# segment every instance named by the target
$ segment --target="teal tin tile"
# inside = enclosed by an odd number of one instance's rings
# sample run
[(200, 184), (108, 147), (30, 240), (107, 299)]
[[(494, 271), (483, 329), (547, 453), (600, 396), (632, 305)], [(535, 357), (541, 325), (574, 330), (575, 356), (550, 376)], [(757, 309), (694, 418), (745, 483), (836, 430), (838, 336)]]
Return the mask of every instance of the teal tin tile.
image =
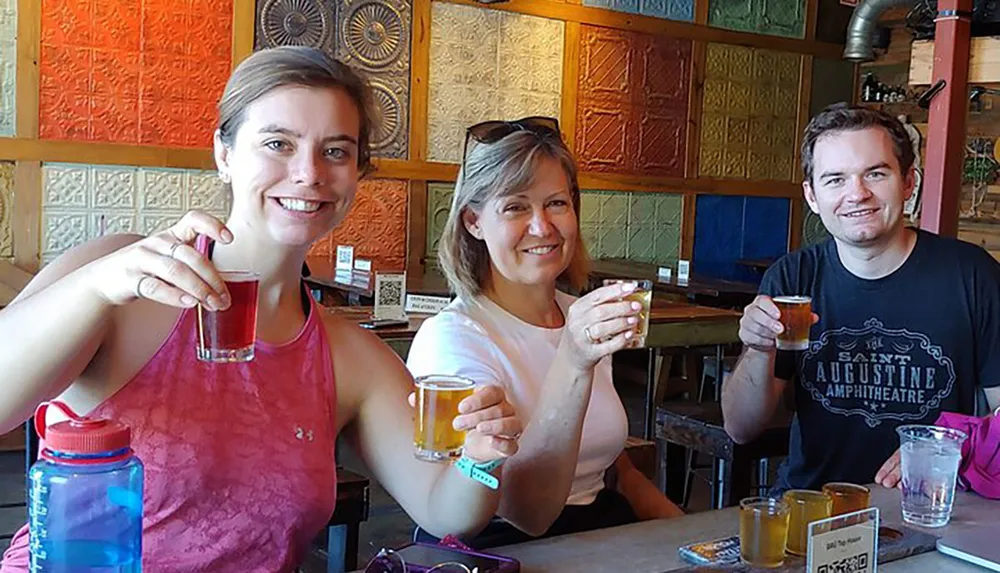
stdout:
[(709, 22), (711, 26), (752, 33), (799, 38), (804, 38), (805, 2), (801, 0), (711, 0), (709, 11)]
[(654, 251), (653, 260), (649, 262), (661, 265), (673, 265), (678, 261), (680, 252), (681, 230), (679, 226), (671, 226), (667, 227), (659, 227), (655, 236)]
[(428, 187), (427, 209), (426, 254), (428, 260), (435, 260), (439, 241), (449, 215), (454, 191), (454, 183), (430, 183)]
[(656, 216), (655, 221), (657, 225), (661, 225), (680, 226), (683, 216), (683, 196), (675, 194), (660, 193), (656, 197)]
[(581, 225), (588, 225), (596, 226), (600, 221), (601, 217), (600, 212), (601, 192), (595, 191), (581, 191), (580, 219)]
[(656, 195), (651, 193), (631, 193), (629, 200), (629, 226), (632, 227), (648, 225), (652, 225), (656, 220), (656, 210), (658, 199)]
[(652, 263), (655, 259), (655, 244), (657, 228), (653, 225), (649, 225), (630, 226), (628, 230), (628, 242), (627, 257), (629, 260), (647, 263)]
[(613, 192), (604, 192), (601, 197), (601, 207), (600, 221), (602, 225), (611, 225), (624, 227), (628, 221), (629, 198), (627, 193)]
[(607, 226), (599, 228), (602, 256), (608, 258), (622, 258), (626, 257), (628, 236), (626, 227), (622, 225), (620, 226)]

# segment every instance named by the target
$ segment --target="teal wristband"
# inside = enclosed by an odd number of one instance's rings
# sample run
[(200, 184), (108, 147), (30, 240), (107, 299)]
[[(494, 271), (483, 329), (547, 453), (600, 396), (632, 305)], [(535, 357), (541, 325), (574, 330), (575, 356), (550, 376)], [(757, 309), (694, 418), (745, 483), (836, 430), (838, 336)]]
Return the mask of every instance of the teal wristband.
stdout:
[(497, 478), (490, 473), (504, 462), (500, 459), (482, 463), (478, 463), (463, 455), (454, 465), (462, 474), (495, 490), (499, 488), (499, 482)]

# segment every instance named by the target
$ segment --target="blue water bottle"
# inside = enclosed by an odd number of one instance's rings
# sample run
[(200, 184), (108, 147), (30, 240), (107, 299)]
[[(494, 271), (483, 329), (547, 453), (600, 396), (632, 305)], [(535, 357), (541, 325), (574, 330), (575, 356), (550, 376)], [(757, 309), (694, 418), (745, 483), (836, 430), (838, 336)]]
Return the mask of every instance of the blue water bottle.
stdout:
[[(143, 466), (130, 448), (130, 428), (114, 420), (95, 420), (79, 417), (64, 403), (53, 401), (40, 405), (34, 417), (35, 426), (44, 443), (40, 458), (29, 471), (28, 515), (29, 519), (30, 571), (34, 573), (138, 573), (141, 569)], [(45, 414), (49, 406), (56, 407), (68, 416), (69, 420), (45, 427)]]

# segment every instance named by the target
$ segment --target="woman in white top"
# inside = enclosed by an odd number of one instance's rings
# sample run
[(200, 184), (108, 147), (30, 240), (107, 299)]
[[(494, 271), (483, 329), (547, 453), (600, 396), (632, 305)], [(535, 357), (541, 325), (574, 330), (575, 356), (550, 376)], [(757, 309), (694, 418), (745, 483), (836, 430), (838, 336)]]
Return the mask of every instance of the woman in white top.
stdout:
[[(514, 122), (485, 122), (467, 130), (466, 151), (449, 216), (438, 248), (441, 266), (458, 298), (445, 310), (424, 323), (411, 346), (407, 365), (413, 375), (449, 374), (503, 387), (526, 429), (519, 441), (520, 451), (504, 465), (499, 518), (471, 544), (483, 547), (643, 520), (681, 515), (681, 511), (632, 465), (623, 451), (627, 435), (626, 413), (612, 383), (611, 354), (624, 348), (632, 337), (639, 304), (620, 300), (635, 287), (631, 284), (602, 287), (579, 299), (557, 290), (557, 283), (579, 289), (586, 285), (588, 260), (580, 232), (578, 215), (580, 199), (575, 162), (560, 136), (556, 119), (528, 118)], [(613, 468), (617, 478), (613, 487), (605, 487), (605, 475)]]

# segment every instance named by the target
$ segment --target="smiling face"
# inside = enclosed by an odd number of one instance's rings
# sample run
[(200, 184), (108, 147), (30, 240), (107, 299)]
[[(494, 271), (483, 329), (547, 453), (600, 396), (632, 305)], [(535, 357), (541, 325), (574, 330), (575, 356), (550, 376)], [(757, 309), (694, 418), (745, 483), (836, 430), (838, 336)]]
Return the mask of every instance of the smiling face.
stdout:
[(485, 242), (490, 257), (491, 277), (493, 281), (506, 281), (520, 285), (554, 287), (558, 278), (567, 268), (572, 260), (579, 231), (577, 215), (574, 209), (570, 182), (561, 164), (555, 158), (543, 157), (536, 163), (532, 182), (520, 192), (506, 196), (495, 197), (484, 204), (480, 213), (467, 208), (463, 215), (463, 223), (473, 237)]
[(326, 234), (344, 219), (354, 198), (358, 180), (358, 146), (360, 119), (358, 107), (342, 89), (283, 86), (270, 91), (246, 107), (244, 120), (230, 148), (216, 138), (215, 147), (217, 164), (222, 175), (231, 178), (233, 191), (231, 225), (248, 227), (255, 235), (265, 235), (278, 244), (306, 247)]
[(812, 210), (820, 216), (826, 228), (839, 242), (854, 246), (866, 246), (882, 242), (903, 229), (903, 205), (913, 192), (914, 180), (912, 172), (902, 173), (889, 133), (880, 126), (858, 130), (828, 132), (817, 140), (813, 152), (813, 179), (803, 183), (805, 198)]

